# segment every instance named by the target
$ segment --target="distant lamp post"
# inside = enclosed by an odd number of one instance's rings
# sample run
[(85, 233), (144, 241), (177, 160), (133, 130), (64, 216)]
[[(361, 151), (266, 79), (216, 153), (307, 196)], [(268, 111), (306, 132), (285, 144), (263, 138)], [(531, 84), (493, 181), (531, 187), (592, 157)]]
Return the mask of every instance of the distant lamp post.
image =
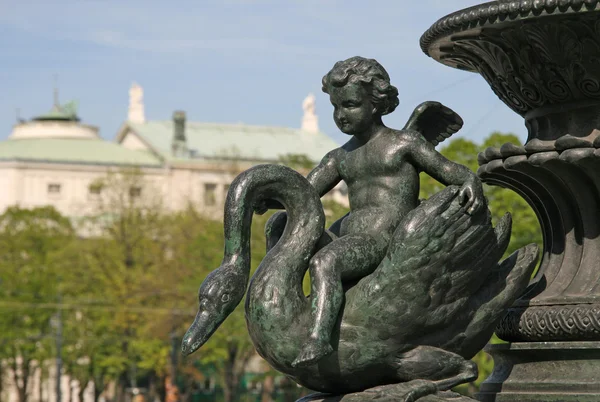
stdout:
[(170, 368), (169, 375), (165, 382), (165, 386), (166, 392), (165, 402), (179, 402), (179, 391), (178, 387), (176, 383), (177, 367), (178, 358), (177, 357), (179, 352), (178, 347), (180, 341), (175, 332), (171, 332), (170, 336), (172, 348), (171, 349), (170, 364)]
[(56, 389), (56, 402), (62, 402), (62, 390), (61, 386), (62, 374), (62, 310), (59, 308), (57, 312), (51, 319), (51, 325), (55, 330), (56, 359)]

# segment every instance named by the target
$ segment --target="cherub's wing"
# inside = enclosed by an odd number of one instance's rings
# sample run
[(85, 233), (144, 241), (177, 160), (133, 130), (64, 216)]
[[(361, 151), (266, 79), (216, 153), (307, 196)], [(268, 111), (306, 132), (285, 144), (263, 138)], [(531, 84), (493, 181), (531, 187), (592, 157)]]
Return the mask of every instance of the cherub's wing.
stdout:
[(435, 146), (449, 137), (461, 129), (463, 125), (463, 120), (458, 114), (449, 108), (438, 102), (432, 101), (426, 101), (417, 106), (410, 117), (404, 128), (406, 130), (416, 131), (420, 133), (430, 142)]

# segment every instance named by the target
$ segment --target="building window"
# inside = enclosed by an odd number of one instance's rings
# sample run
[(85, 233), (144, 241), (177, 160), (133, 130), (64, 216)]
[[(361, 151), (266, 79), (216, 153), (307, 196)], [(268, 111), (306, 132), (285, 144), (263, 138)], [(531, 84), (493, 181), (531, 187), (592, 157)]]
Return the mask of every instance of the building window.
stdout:
[(139, 198), (141, 195), (142, 190), (141, 187), (131, 187), (129, 191), (130, 197), (133, 198)]
[(49, 183), (47, 187), (47, 191), (49, 195), (55, 196), (60, 195), (61, 191), (61, 184), (55, 183)]
[(91, 184), (89, 187), (89, 194), (93, 196), (98, 196), (101, 194), (102, 190), (102, 185), (96, 184)]
[(216, 192), (217, 184), (207, 183), (205, 184), (204, 185), (204, 205), (207, 206), (212, 206), (216, 205)]

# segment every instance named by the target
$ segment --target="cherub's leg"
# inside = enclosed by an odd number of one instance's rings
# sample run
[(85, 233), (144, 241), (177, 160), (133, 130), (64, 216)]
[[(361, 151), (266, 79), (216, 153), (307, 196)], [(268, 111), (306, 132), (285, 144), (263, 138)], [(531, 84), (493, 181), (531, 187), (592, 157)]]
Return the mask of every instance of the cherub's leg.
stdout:
[(284, 211), (278, 211), (269, 218), (265, 226), (266, 248), (267, 252), (276, 245), (282, 235), (286, 225), (287, 221), (287, 213)]
[(329, 231), (335, 235), (337, 237), (341, 237), (341, 227), (344, 220), (348, 217), (350, 213), (347, 213), (342, 217), (334, 222), (329, 228)]
[[(267, 253), (278, 242), (284, 231), (287, 221), (287, 213), (284, 211), (279, 211), (270, 217), (265, 226), (266, 246)], [(325, 231), (318, 243), (316, 249), (319, 250), (324, 247), (332, 241), (340, 236), (341, 225), (343, 221), (348, 215), (347, 213), (345, 216), (339, 219), (331, 225), (329, 229)]]
[(383, 258), (385, 254), (385, 247), (371, 236), (366, 234), (357, 234), (342, 237), (330, 243), (313, 256), (309, 265), (311, 281), (311, 296), (313, 324), (308, 340), (304, 345), (299, 355), (293, 363), (292, 366), (306, 366), (314, 363), (333, 351), (329, 340), (343, 302), (344, 293), (342, 285), (342, 281), (358, 279), (371, 273)]

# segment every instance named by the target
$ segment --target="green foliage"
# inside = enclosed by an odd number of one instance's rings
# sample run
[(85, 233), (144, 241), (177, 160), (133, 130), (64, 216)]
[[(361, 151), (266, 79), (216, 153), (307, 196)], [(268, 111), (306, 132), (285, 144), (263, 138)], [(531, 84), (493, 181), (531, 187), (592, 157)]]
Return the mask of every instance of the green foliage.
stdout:
[(299, 171), (303, 171), (308, 169), (312, 169), (315, 165), (314, 161), (313, 161), (303, 154), (288, 154), (280, 157), (279, 162), (291, 168)]
[(68, 246), (74, 239), (74, 232), (69, 220), (63, 217), (52, 207), (37, 208), (30, 210), (13, 207), (7, 209), (0, 217), (0, 360), (6, 361), (13, 371), (17, 385), (20, 402), (26, 401), (28, 385), (31, 377), (37, 368), (45, 369), (39, 364), (53, 355), (53, 320), (57, 310), (36, 308), (36, 306), (46, 304), (55, 304), (59, 301), (61, 289), (63, 285), (60, 267), (60, 250)]
[[(182, 284), (182, 290), (187, 296), (187, 306), (193, 298), (199, 286), (207, 275), (219, 265), (223, 256), (224, 240), (222, 222), (210, 220), (191, 208), (177, 215), (179, 233), (177, 235), (180, 241), (174, 242), (179, 245), (176, 253), (177, 263), (188, 266), (189, 276)], [(215, 368), (221, 386), (226, 390), (225, 396), (234, 400), (246, 365), (251, 357), (255, 354), (254, 348), (247, 333), (244, 312), (243, 300), (234, 311), (205, 345), (195, 354), (188, 358), (188, 366), (196, 360), (200, 362), (201, 366), (209, 366)], [(255, 271), (265, 255), (266, 245), (264, 234), (264, 225), (273, 212), (261, 216), (255, 215), (252, 223), (251, 240), (251, 274)], [(188, 319), (180, 329), (181, 334), (192, 321)]]
[[(71, 364), (70, 371), (83, 383), (92, 380), (100, 385), (109, 380), (117, 380), (121, 389), (145, 375), (164, 376), (168, 370), (170, 349), (169, 336), (183, 319), (170, 313), (186, 299), (178, 291), (179, 285), (190, 272), (182, 272), (182, 265), (172, 264), (173, 217), (164, 211), (151, 186), (137, 170), (113, 173), (95, 184), (102, 189), (102, 196), (96, 201), (94, 213), (81, 223), (81, 228), (89, 235), (65, 252), (65, 260), (72, 267), (69, 294), (69, 301), (74, 305), (81, 305), (83, 310), (71, 331), (78, 348), (73, 355), (88, 356), (87, 363)], [(132, 191), (135, 187), (141, 191)]]

